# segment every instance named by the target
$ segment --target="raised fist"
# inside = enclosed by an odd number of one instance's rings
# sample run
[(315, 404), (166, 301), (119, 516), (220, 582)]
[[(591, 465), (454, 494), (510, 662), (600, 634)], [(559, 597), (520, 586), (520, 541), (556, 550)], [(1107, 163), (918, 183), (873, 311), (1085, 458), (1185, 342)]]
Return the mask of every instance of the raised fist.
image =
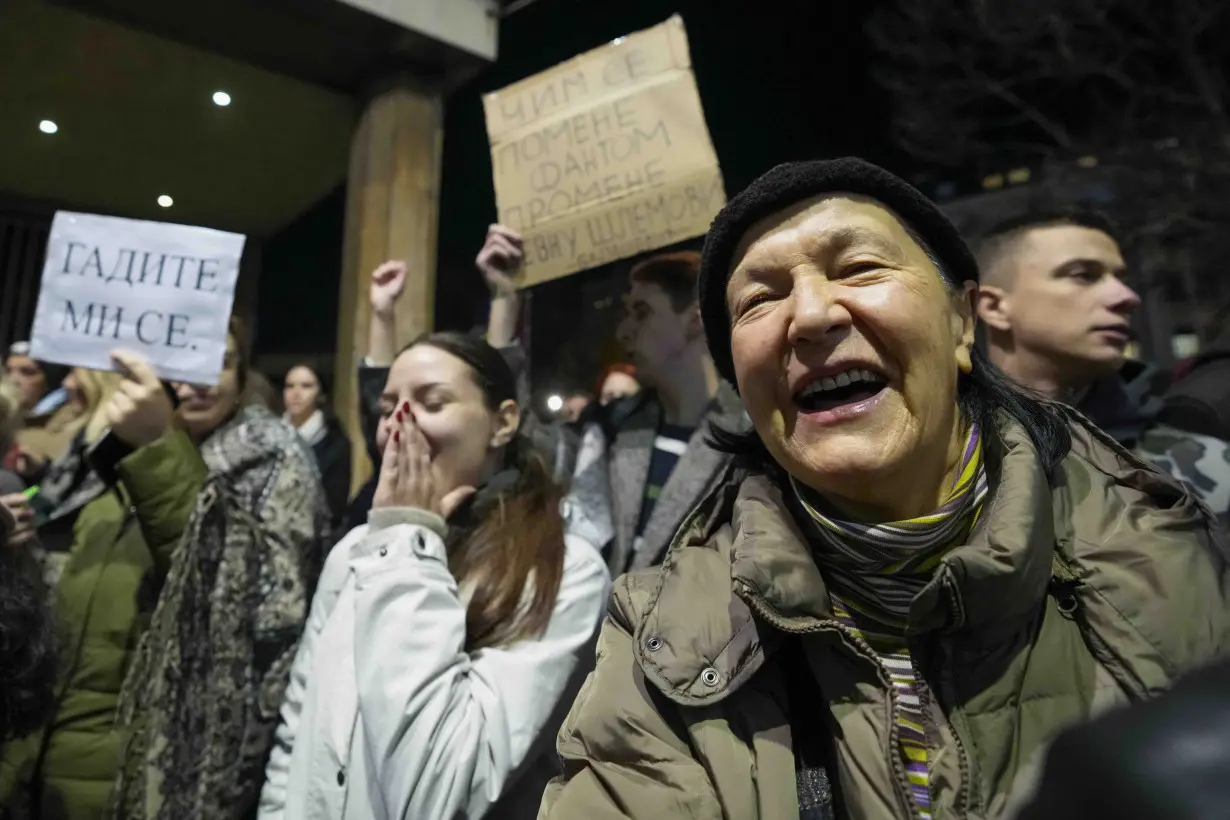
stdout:
[(522, 237), (515, 231), (502, 225), (494, 224), (489, 227), (485, 242), (476, 259), (476, 265), (482, 273), (493, 296), (509, 295), (516, 292), (514, 278), (522, 265), (524, 258)]
[(371, 306), (374, 314), (384, 316), (391, 315), (395, 304), (404, 291), (407, 275), (407, 267), (405, 262), (393, 260), (384, 262), (373, 272), (370, 293)]

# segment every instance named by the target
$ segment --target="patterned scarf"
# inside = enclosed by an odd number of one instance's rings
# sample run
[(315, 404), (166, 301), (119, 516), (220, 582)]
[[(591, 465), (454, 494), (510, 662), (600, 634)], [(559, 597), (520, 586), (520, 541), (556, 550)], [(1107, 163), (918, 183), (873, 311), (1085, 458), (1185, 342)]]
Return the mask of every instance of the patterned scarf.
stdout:
[(951, 548), (963, 544), (978, 518), (988, 490), (977, 424), (970, 427), (956, 481), (947, 499), (934, 514), (875, 526), (837, 520), (817, 511), (821, 501), (813, 492), (790, 479), (800, 503), (815, 525), (811, 530), (818, 536), (812, 544), (826, 579), (832, 588), (832, 605), (835, 619), (874, 649), (880, 666), (891, 680), (901, 754), (911, 792), (920, 820), (931, 820), (925, 710), (922, 705), (921, 689), (904, 634), (911, 602), (932, 577), (936, 565)]
[(797, 498), (813, 523), (813, 548), (827, 582), (847, 606), (856, 613), (903, 632), (913, 599), (932, 578), (933, 571), (950, 548), (964, 542), (977, 520), (988, 489), (977, 424), (970, 425), (960, 467), (947, 500), (934, 513), (917, 518), (881, 524), (866, 524), (839, 520), (819, 510), (825, 503), (814, 491), (790, 479)]
[(200, 452), (209, 470), (193, 514), (178, 545), (149, 628), (138, 649), (121, 691), (118, 723), (129, 735), (107, 817), (125, 820), (226, 820), (254, 814), (290, 668), (306, 619), (328, 529), (328, 512), (312, 455), (290, 427), (261, 407), (243, 408), (204, 442)]

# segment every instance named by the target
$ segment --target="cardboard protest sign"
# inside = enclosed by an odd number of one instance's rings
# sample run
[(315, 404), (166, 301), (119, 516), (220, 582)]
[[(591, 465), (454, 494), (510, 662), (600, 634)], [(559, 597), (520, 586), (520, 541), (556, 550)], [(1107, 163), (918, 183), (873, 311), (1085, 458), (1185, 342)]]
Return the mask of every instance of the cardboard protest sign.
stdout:
[(704, 119), (682, 19), (676, 15), (663, 24), (614, 41), (535, 76), (483, 97), (500, 222), (522, 233), (525, 240), (525, 267), (518, 285), (525, 287), (704, 234), (725, 201), (723, 179)]
[(112, 370), (109, 352), (117, 348), (130, 349), (146, 357), (161, 378), (198, 384), (216, 384), (223, 364), (230, 315), (245, 236), (205, 228), (69, 212), (57, 212), (52, 224), (31, 341), (34, 359), (100, 370)]

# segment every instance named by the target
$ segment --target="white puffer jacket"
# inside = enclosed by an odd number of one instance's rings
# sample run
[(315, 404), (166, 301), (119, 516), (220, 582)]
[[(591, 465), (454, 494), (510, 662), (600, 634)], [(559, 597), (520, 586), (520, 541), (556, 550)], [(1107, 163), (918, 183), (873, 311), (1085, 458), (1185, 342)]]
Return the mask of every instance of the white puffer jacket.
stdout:
[(545, 779), (525, 774), (537, 763), (532, 755), (551, 751), (554, 732), (587, 668), (578, 665), (590, 649), (610, 592), (610, 579), (600, 554), (584, 540), (568, 535), (562, 581), (548, 627), (539, 639), (471, 653), (464, 651), (467, 611), (446, 561), (443, 519), (418, 509), (374, 509), (369, 526), (355, 529), (330, 552), (291, 675), (260, 804), (260, 820), (446, 820), (481, 817), (499, 800), (499, 816), (534, 816)]

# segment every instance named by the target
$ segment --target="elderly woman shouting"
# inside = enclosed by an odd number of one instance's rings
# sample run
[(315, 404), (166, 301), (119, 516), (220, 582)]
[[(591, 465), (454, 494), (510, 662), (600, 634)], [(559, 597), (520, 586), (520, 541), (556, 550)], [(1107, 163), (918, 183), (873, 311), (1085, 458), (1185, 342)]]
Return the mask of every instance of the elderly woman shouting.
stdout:
[(1214, 521), (1183, 487), (1139, 461), (1074, 412), (1018, 392), (974, 348), (975, 263), (956, 231), (934, 205), (900, 179), (860, 160), (781, 165), (731, 201), (717, 218), (706, 241), (699, 293), (710, 349), (718, 369), (737, 384), (755, 430), (744, 438), (718, 434), (716, 443), (741, 457), (679, 530), (663, 568), (621, 578), (600, 640), (597, 665), (558, 737), (566, 774), (548, 789), (541, 817), (554, 818), (992, 818), (1009, 816), (1029, 791), (1044, 745), (1058, 730), (1113, 705), (1150, 697), (1230, 646), (1227, 568)]

